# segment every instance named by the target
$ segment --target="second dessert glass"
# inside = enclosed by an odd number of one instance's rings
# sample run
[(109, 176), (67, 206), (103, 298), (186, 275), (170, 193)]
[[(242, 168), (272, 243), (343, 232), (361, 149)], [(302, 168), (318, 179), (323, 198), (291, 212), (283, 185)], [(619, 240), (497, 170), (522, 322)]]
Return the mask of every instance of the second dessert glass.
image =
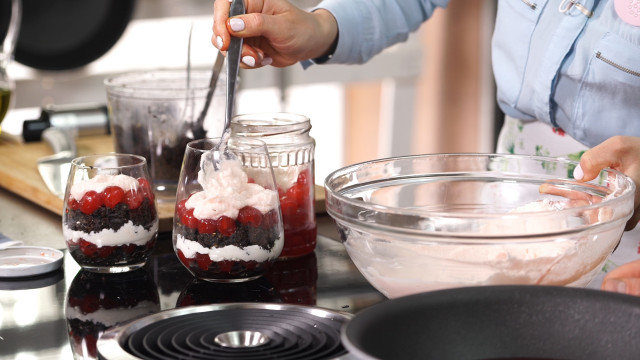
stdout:
[(70, 172), (66, 190), (62, 222), (64, 235), (69, 252), (79, 265), (89, 271), (106, 273), (123, 272), (139, 268), (145, 264), (156, 241), (158, 229), (158, 219), (155, 198), (149, 178), (145, 159), (140, 156), (125, 154), (106, 154), (80, 157), (72, 160)]
[(279, 256), (283, 248), (284, 240), (277, 190), (267, 148), (264, 142), (254, 139), (231, 137), (227, 142), (220, 139), (207, 139), (190, 142), (187, 146), (183, 162), (177, 193), (177, 201), (174, 219), (173, 240), (174, 249), (182, 264), (194, 275), (203, 280), (219, 282), (237, 282), (259, 278)]

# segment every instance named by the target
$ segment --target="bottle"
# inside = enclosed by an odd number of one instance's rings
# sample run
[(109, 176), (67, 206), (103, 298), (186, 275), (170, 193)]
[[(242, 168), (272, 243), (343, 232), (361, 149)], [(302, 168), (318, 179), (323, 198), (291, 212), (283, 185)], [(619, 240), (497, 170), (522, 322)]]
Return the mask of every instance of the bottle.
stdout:
[(264, 141), (267, 145), (278, 189), (284, 229), (284, 247), (279, 258), (290, 258), (303, 256), (315, 251), (317, 228), (314, 205), (314, 157), (315, 141), (309, 134), (311, 127), (309, 118), (302, 115), (287, 113), (259, 113), (234, 116), (230, 126), (232, 136), (254, 137)]

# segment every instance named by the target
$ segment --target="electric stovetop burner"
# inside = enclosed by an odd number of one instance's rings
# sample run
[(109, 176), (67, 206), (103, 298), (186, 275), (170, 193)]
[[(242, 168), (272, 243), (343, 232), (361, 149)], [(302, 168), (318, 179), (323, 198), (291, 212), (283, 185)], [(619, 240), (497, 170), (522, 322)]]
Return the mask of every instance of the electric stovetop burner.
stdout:
[(333, 359), (341, 357), (347, 353), (340, 341), (340, 327), (351, 318), (349, 314), (311, 307), (294, 305), (250, 303), (197, 306), (165, 311), (142, 318), (111, 329), (104, 333), (97, 342), (98, 356), (103, 359), (198, 359)]

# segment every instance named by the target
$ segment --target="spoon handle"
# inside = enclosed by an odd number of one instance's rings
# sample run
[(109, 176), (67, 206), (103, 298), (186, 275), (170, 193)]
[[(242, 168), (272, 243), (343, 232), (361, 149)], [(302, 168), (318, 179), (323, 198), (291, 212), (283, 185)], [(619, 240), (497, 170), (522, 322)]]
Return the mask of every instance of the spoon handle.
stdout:
[[(227, 51), (227, 72), (226, 107), (225, 126), (223, 130), (223, 134), (229, 126), (233, 115), (234, 102), (234, 98), (236, 87), (237, 73), (238, 75), (243, 39), (238, 37), (231, 37), (230, 45)], [(245, 13), (245, 9), (243, 0), (233, 0), (232, 4), (231, 4), (229, 16), (233, 16), (240, 15)]]

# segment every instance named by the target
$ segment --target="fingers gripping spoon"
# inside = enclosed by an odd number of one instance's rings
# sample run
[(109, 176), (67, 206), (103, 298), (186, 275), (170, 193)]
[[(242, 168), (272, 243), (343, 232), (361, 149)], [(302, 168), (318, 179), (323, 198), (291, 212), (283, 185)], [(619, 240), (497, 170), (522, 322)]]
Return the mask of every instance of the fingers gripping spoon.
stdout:
[[(227, 71), (226, 94), (226, 104), (225, 121), (220, 141), (217, 145), (218, 149), (222, 148), (226, 148), (226, 143), (229, 137), (228, 132), (234, 109), (234, 101), (237, 77), (239, 70), (239, 66), (243, 41), (241, 37), (231, 37), (230, 43), (227, 52)], [(230, 7), (229, 17), (240, 15), (245, 13), (244, 0), (233, 0)], [(214, 164), (214, 170), (217, 166), (214, 157), (214, 151), (209, 151), (203, 155), (203, 160), (210, 161)]]
[[(234, 104), (237, 76), (238, 75), (243, 39), (239, 37), (231, 37), (230, 45), (227, 51), (227, 64), (226, 103), (225, 125), (223, 131), (223, 137), (230, 125), (231, 119), (233, 115)], [(240, 15), (245, 13), (245, 9), (243, 0), (233, 0), (231, 4), (229, 17)]]

